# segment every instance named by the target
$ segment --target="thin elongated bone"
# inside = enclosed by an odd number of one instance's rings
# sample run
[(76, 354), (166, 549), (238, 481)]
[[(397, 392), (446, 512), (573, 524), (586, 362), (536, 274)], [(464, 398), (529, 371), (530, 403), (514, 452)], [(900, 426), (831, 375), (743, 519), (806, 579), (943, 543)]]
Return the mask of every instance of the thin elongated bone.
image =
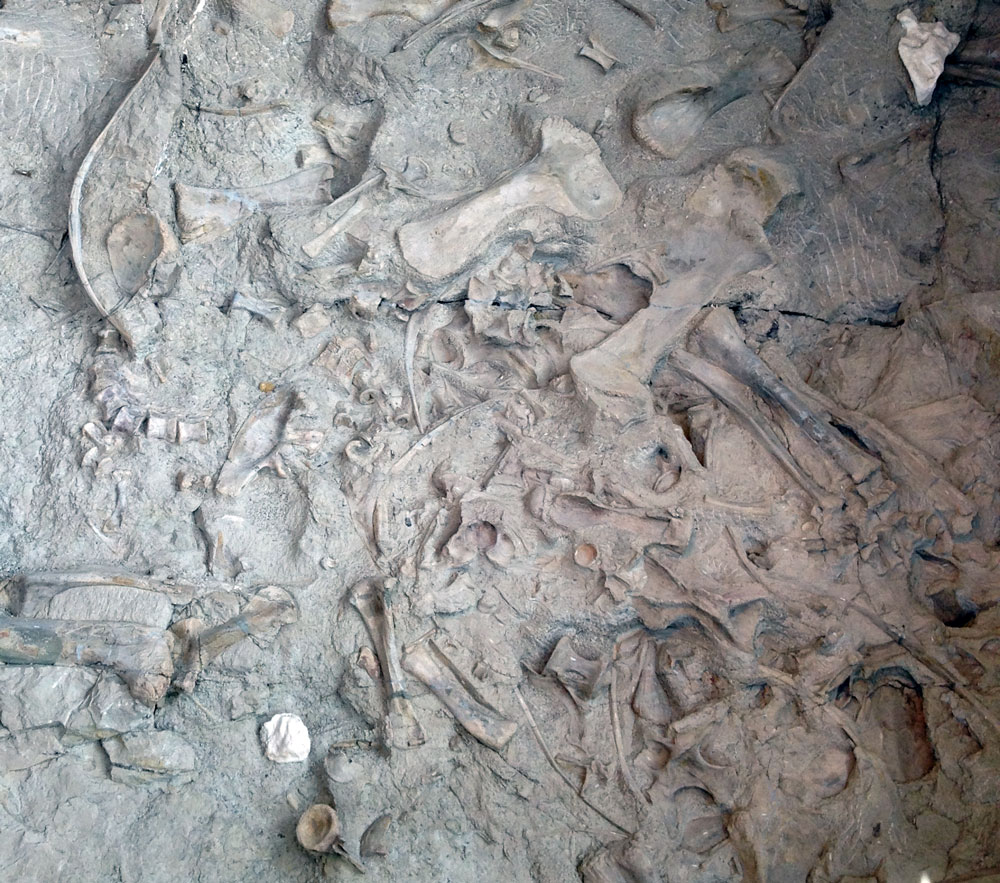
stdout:
[(172, 635), (164, 630), (130, 623), (85, 622), (68, 620), (23, 619), (0, 613), (0, 661), (13, 665), (37, 664), (46, 665), (99, 665), (109, 667), (120, 676), (136, 700), (153, 707), (165, 694), (173, 676)]
[(440, 701), (469, 734), (488, 747), (499, 752), (505, 747), (516, 731), (518, 724), (505, 718), (484, 700), (464, 677), (460, 677), (457, 671), (444, 654), (431, 640), (404, 647), (402, 664), (405, 670), (422, 682)]
[(178, 661), (174, 679), (181, 691), (192, 692), (200, 672), (226, 650), (248, 637), (259, 636), (280, 626), (295, 623), (298, 619), (298, 609), (294, 599), (287, 591), (275, 586), (268, 586), (257, 592), (240, 614), (214, 627), (192, 634)]
[(435, 18), (425, 23), (415, 31), (401, 43), (398, 49), (405, 49), (432, 31), (444, 26), (458, 17), (481, 7), (493, 0), (459, 0), (455, 5), (448, 8)]
[(14, 592), (11, 601), (15, 613), (22, 615), (31, 615), (32, 611), (39, 609), (55, 596), (68, 589), (84, 586), (123, 586), (163, 594), (169, 597), (172, 603), (179, 605), (190, 603), (197, 590), (192, 586), (112, 571), (79, 570), (75, 571), (57, 571), (26, 573), (18, 575), (14, 580)]
[(829, 495), (802, 469), (765, 420), (743, 397), (745, 387), (731, 375), (709, 362), (683, 350), (673, 350), (668, 359), (669, 364), (686, 376), (702, 385), (746, 423), (754, 431), (765, 448), (803, 489), (818, 502), (828, 502)]
[(519, 58), (494, 46), (484, 39), (475, 36), (471, 42), (489, 57), (501, 64), (542, 75), (558, 81), (566, 79), (561, 75)]
[(424, 743), (425, 737), (422, 728), (413, 711), (407, 691), (396, 640), (390, 604), (384, 580), (377, 578), (370, 578), (358, 582), (350, 592), (351, 603), (361, 616), (375, 645), (386, 683), (388, 714), (388, 740), (393, 747), (404, 749), (416, 747)]
[(326, 11), (327, 24), (332, 29), (357, 23), (372, 18), (385, 15), (397, 15), (409, 17), (423, 23), (435, 19), (457, 0), (329, 0)]
[(747, 386), (767, 402), (780, 406), (800, 429), (842, 468), (856, 483), (862, 481), (879, 468), (879, 461), (852, 445), (820, 415), (815, 414), (804, 400), (778, 379), (775, 374), (746, 344), (731, 310), (721, 307), (711, 309), (690, 335), (689, 340), (711, 361)]
[(83, 287), (88, 296), (101, 315), (111, 321), (127, 345), (134, 348), (136, 341), (133, 335), (135, 328), (117, 313), (124, 302), (107, 303), (96, 293), (87, 274), (84, 264), (82, 233), (81, 206), (84, 184), (94, 162), (101, 151), (110, 133), (117, 125), (119, 119), (160, 58), (160, 49), (158, 45), (151, 51), (137, 80), (117, 108), (108, 123), (95, 139), (80, 165), (72, 184), (69, 203), (68, 226), (72, 262)]
[(798, 9), (788, 6), (781, 0), (709, 0), (708, 5), (717, 15), (716, 23), (719, 31), (725, 33), (754, 22), (768, 20), (773, 20), (791, 29), (805, 27), (806, 16)]
[(352, 203), (334, 222), (330, 227), (302, 246), (303, 251), (312, 258), (318, 256), (326, 246), (335, 236), (344, 231), (364, 207), (360, 196), (383, 181), (385, 177), (384, 172), (378, 172), (365, 179), (333, 201), (323, 212), (328, 215), (342, 206)]

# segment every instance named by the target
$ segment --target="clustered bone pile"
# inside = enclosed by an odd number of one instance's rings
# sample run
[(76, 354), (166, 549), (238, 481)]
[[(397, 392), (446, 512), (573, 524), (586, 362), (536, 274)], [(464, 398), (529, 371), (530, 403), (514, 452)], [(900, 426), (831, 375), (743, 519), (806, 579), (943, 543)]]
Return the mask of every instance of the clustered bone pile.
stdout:
[(3, 110), (0, 284), (6, 298), (3, 406), (7, 462), (38, 466), (0, 481), (0, 865), (17, 878), (150, 880), (481, 879), (617, 883), (986, 881), (1000, 874), (1000, 590), (1000, 265), (998, 261), (1000, 14), (985, 2), (691, 0), (162, 0), (104, 5), (0, 0), (0, 106)]

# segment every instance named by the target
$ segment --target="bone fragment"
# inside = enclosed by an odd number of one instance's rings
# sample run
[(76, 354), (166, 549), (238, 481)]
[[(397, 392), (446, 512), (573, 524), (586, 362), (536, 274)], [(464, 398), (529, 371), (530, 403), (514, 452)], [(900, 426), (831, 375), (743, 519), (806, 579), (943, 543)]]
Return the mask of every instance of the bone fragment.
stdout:
[(425, 739), (423, 731), (413, 711), (408, 695), (396, 641), (391, 609), (385, 583), (378, 579), (364, 579), (351, 589), (350, 600), (361, 616), (374, 643), (386, 684), (388, 712), (387, 718), (389, 743), (394, 747), (404, 749), (416, 747), (424, 743)]
[(693, 65), (681, 75), (667, 92), (651, 102), (639, 104), (632, 116), (632, 131), (637, 140), (647, 148), (669, 159), (676, 159), (691, 144), (710, 117), (729, 104), (747, 95), (780, 87), (789, 81), (795, 73), (795, 67), (785, 55), (772, 47), (753, 50), (738, 58), (715, 56)]
[(20, 616), (38, 616), (52, 599), (64, 591), (84, 586), (106, 586), (127, 587), (167, 596), (173, 604), (180, 605), (189, 603), (194, 598), (195, 590), (193, 586), (145, 577), (140, 577), (115, 571), (82, 570), (21, 573), (14, 579), (10, 602), (13, 613)]
[(588, 58), (596, 63), (603, 69), (605, 73), (609, 71), (619, 59), (614, 56), (591, 35), (588, 39), (588, 45), (583, 46), (579, 51), (578, 55)]
[(916, 103), (922, 107), (930, 103), (937, 81), (944, 69), (945, 58), (957, 47), (960, 41), (959, 35), (951, 33), (942, 22), (924, 23), (918, 22), (912, 10), (907, 7), (896, 16), (905, 31), (898, 44), (898, 52), (912, 82)]
[(153, 707), (165, 694), (173, 675), (172, 635), (162, 629), (135, 624), (62, 620), (24, 619), (0, 614), (0, 661), (14, 665), (36, 664), (53, 665), (99, 665), (109, 667), (120, 676), (136, 700)]
[(517, 724), (505, 718), (472, 690), (468, 681), (458, 673), (432, 640), (404, 647), (403, 667), (430, 689), (467, 732), (488, 747), (500, 752), (516, 732)]
[(267, 586), (256, 593), (241, 613), (216, 626), (204, 630), (187, 620), (180, 629), (176, 624), (173, 629), (185, 642), (176, 665), (177, 669), (174, 679), (180, 690), (187, 692), (193, 691), (200, 672), (226, 650), (248, 637), (261, 636), (284, 625), (295, 623), (298, 618), (298, 608), (293, 598), (286, 590), (273, 586)]
[(431, 278), (442, 279), (455, 273), (481, 252), (498, 228), (519, 213), (547, 208), (563, 216), (595, 220), (605, 218), (621, 204), (622, 195), (617, 184), (602, 163), (598, 146), (590, 136), (564, 119), (548, 118), (542, 124), (540, 152), (527, 163), (479, 193), (436, 216), (404, 225), (397, 234), (404, 257), (416, 270)]
[(384, 172), (378, 172), (365, 179), (335, 200), (324, 212), (328, 215), (344, 206), (348, 206), (328, 228), (303, 245), (302, 249), (309, 257), (316, 258), (336, 236), (348, 229), (351, 225), (368, 207), (368, 201), (362, 196), (383, 181), (385, 177)]
[(229, 4), (235, 12), (248, 17), (264, 25), (278, 38), (283, 38), (291, 31), (294, 24), (294, 13), (289, 10), (284, 9), (268, 0), (228, 0)]
[(553, 649), (542, 673), (553, 676), (565, 687), (583, 700), (589, 700), (593, 695), (607, 664), (601, 659), (592, 659), (581, 654), (573, 645), (572, 638), (568, 635), (563, 635)]

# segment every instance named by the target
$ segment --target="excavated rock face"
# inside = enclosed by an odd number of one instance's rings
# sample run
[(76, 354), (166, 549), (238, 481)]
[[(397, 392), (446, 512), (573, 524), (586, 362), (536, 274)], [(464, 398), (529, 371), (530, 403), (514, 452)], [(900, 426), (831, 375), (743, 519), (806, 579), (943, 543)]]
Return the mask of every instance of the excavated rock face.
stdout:
[(342, 878), (626, 883), (984, 880), (996, 870), (1000, 716), (1000, 166), (1000, 15), (991, 4), (713, 0), (709, 4), (570, 0), (170, 0), (109, 4), (0, 0), (0, 367), (0, 579), (0, 865), (11, 879), (279, 881)]

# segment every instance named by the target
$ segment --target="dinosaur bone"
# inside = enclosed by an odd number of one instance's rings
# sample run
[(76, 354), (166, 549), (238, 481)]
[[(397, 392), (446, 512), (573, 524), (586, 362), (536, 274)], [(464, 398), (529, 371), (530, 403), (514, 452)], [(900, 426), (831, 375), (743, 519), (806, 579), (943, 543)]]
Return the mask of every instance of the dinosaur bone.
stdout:
[(377, 579), (366, 579), (357, 583), (350, 592), (350, 600), (361, 616), (374, 642), (386, 683), (388, 712), (387, 718), (389, 743), (395, 747), (403, 749), (420, 746), (425, 740), (424, 733), (413, 711), (406, 688), (406, 682), (400, 662), (390, 604), (384, 581)]
[(541, 125), (541, 149), (531, 160), (477, 194), (433, 217), (408, 223), (399, 230), (398, 236), (404, 259), (419, 272), (431, 278), (442, 279), (455, 273), (482, 251), (496, 231), (516, 216), (534, 209), (548, 209), (563, 216), (595, 220), (602, 219), (619, 207), (623, 194), (601, 160), (600, 151), (593, 138), (564, 119), (548, 118)]

